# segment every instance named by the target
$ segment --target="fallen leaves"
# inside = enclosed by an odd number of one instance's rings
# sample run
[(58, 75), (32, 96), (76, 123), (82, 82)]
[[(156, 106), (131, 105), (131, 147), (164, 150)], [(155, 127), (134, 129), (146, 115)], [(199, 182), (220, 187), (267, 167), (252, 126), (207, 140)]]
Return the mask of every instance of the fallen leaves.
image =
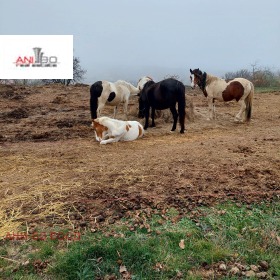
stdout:
[(185, 247), (184, 239), (181, 239), (179, 243), (179, 246), (182, 250), (186, 248)]
[(127, 269), (125, 265), (120, 265), (119, 271), (122, 277), (122, 279), (127, 280), (131, 280), (132, 278), (131, 274), (127, 271)]

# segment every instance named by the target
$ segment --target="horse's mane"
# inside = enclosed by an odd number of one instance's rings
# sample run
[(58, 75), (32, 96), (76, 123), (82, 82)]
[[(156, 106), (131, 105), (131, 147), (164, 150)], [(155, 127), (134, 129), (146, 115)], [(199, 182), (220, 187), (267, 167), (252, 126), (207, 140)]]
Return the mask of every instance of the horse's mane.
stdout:
[(132, 84), (123, 80), (118, 80), (114, 83), (117, 84), (122, 84), (126, 85), (130, 85)]
[(209, 74), (206, 73), (206, 84), (208, 84), (216, 80), (224, 80), (220, 78), (213, 75)]
[(151, 80), (152, 82), (153, 80), (154, 79), (149, 76), (144, 76), (147, 78)]
[(110, 118), (106, 116), (103, 116), (98, 118), (97, 117), (96, 122), (98, 122), (100, 124), (104, 124), (104, 122), (105, 122)]
[(152, 80), (151, 80), (147, 82), (146, 82), (142, 90), (144, 91), (144, 90), (153, 84), (154, 84), (156, 83)]

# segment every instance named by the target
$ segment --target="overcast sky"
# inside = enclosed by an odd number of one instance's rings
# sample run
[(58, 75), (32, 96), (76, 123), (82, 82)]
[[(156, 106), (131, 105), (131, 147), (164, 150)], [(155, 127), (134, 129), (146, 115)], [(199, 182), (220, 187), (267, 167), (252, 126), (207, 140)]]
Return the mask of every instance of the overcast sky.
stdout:
[(189, 82), (189, 68), (199, 68), (209, 73), (220, 76), (230, 71), (236, 71), (243, 68), (251, 69), (251, 64), (256, 63), (261, 67), (269, 67), (273, 70), (280, 70), (280, 0), (274, 0), (138, 0), (47, 0), (0, 0), (0, 35), (74, 35), (74, 55), (80, 58), (82, 67), (87, 70), (84, 82), (91, 84), (98, 80), (112, 80), (122, 79), (134, 82), (144, 75), (150, 75), (157, 81), (168, 75), (178, 75), (185, 83)]

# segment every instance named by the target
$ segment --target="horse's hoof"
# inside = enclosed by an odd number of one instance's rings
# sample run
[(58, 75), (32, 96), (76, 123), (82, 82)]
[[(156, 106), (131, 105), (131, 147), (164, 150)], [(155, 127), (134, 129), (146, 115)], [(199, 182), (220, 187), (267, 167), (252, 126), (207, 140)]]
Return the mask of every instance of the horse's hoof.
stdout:
[(179, 132), (182, 134), (184, 134), (184, 130)]
[(242, 123), (242, 120), (240, 119), (235, 118), (234, 121), (236, 123)]

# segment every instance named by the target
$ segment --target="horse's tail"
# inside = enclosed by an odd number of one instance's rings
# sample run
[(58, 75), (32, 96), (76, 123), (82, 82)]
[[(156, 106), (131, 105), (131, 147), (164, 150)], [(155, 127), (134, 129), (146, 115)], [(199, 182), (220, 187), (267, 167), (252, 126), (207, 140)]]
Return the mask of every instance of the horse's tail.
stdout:
[(185, 116), (186, 114), (185, 109), (186, 105), (185, 92), (185, 87), (183, 83), (179, 82), (177, 83), (178, 95), (178, 108), (179, 120), (181, 127), (181, 129), (180, 133), (184, 133), (185, 127)]
[(252, 82), (250, 82), (250, 92), (248, 96), (246, 97), (245, 102), (246, 106), (245, 113), (245, 118), (247, 122), (250, 121), (252, 112), (252, 105), (254, 93), (254, 86)]
[(90, 89), (90, 105), (91, 117), (92, 119), (96, 119), (97, 117), (98, 99), (100, 97), (103, 90), (102, 81), (98, 81), (93, 84)]

